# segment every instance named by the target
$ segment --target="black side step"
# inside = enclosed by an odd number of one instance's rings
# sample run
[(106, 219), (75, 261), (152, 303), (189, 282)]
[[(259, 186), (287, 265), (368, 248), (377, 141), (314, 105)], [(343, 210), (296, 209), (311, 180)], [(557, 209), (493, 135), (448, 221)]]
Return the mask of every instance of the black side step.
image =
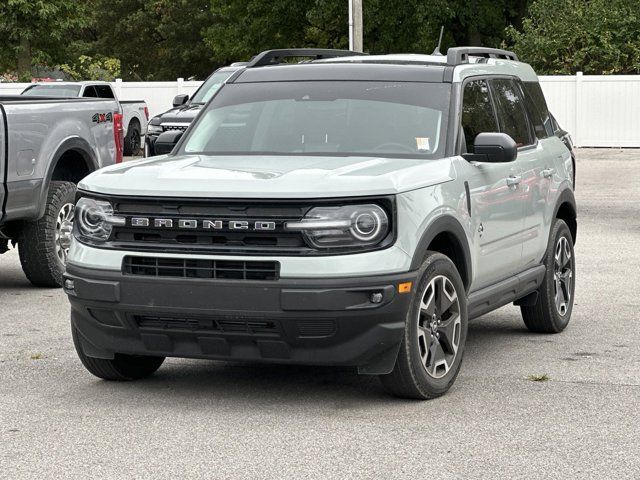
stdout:
[(539, 265), (519, 274), (495, 284), (469, 294), (468, 301), (468, 305), (469, 319), (473, 319), (507, 304), (515, 301), (537, 290), (542, 283), (546, 270), (545, 265)]

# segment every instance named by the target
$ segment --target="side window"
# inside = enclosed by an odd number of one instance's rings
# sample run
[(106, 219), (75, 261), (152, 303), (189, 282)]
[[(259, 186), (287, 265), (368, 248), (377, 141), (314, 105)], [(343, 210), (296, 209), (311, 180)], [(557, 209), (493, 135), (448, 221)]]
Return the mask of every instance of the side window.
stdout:
[(463, 101), (461, 121), (467, 152), (473, 153), (473, 146), (475, 138), (479, 133), (486, 132), (498, 132), (498, 127), (489, 90), (486, 80), (472, 80), (465, 85), (463, 93)]
[(525, 100), (525, 105), (529, 114), (529, 118), (532, 120), (537, 138), (542, 139), (553, 135), (554, 131), (547, 105), (539, 82), (525, 82), (523, 91)]
[(86, 86), (83, 95), (83, 97), (90, 98), (95, 98), (99, 97), (94, 86)]
[(497, 78), (490, 81), (492, 91), (495, 99), (500, 131), (511, 136), (519, 147), (530, 145), (535, 142), (530, 129), (522, 99), (516, 83), (510, 79), (499, 79)]
[(109, 85), (96, 85), (95, 88), (97, 92), (97, 97), (102, 98), (113, 99), (114, 97), (113, 91)]

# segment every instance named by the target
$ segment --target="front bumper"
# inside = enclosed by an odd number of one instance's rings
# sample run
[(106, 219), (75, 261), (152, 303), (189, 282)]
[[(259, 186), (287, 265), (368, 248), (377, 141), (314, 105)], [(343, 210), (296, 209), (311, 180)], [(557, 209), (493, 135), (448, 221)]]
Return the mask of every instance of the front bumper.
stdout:
[[(79, 333), (85, 355), (101, 358), (112, 358), (116, 353), (230, 360), (304, 364), (357, 366), (360, 373), (381, 374), (391, 372), (404, 331), (405, 319), (413, 297), (412, 293), (398, 293), (398, 284), (415, 281), (416, 271), (402, 274), (334, 279), (287, 278), (275, 281), (211, 280), (146, 277), (127, 275), (120, 272), (97, 270), (68, 265), (65, 279), (73, 280), (73, 288), (66, 282), (65, 290), (71, 303), (71, 321)], [(382, 294), (379, 304), (371, 302), (372, 294)]]
[(155, 143), (158, 137), (158, 134), (151, 134), (147, 133), (145, 136), (144, 157), (150, 157), (155, 156)]

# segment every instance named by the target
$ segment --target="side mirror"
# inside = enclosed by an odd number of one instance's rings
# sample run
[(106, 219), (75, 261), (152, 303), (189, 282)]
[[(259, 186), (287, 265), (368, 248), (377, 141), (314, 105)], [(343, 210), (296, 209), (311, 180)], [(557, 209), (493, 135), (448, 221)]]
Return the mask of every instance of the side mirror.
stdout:
[(179, 94), (174, 97), (173, 102), (173, 107), (178, 107), (183, 105), (188, 101), (189, 97), (189, 95), (185, 94)]
[(514, 161), (517, 157), (517, 145), (513, 139), (507, 134), (503, 133), (484, 132), (477, 135), (474, 141), (474, 154), (464, 154), (463, 157), (469, 161), (473, 161), (491, 163), (504, 163)]
[(158, 136), (155, 142), (154, 147), (156, 155), (161, 155), (166, 154), (171, 152), (182, 136), (185, 132), (178, 130), (170, 130), (162, 133)]

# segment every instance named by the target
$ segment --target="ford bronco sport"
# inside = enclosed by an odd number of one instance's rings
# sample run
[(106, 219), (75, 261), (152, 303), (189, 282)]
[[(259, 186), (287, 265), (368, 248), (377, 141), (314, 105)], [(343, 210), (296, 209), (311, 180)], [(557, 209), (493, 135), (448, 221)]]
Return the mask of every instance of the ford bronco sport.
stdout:
[[(449, 49), (446, 56), (404, 55), (371, 56), (336, 50), (284, 50), (263, 52), (229, 78), (186, 132), (162, 132), (157, 141), (176, 145), (170, 154), (102, 169), (81, 181), (64, 287), (70, 299), (73, 340), (82, 363), (93, 375), (110, 380), (132, 380), (153, 374), (166, 356), (357, 367), (359, 373), (379, 375), (385, 388), (397, 396), (424, 399), (440, 396), (450, 388), (460, 370), (469, 320), (512, 302), (520, 306), (525, 325), (533, 332), (559, 333), (568, 325), (574, 300), (576, 219), (571, 154), (553, 130), (542, 91), (532, 68), (504, 50), (462, 47)], [(298, 64), (283, 61), (286, 57), (312, 57)]]

